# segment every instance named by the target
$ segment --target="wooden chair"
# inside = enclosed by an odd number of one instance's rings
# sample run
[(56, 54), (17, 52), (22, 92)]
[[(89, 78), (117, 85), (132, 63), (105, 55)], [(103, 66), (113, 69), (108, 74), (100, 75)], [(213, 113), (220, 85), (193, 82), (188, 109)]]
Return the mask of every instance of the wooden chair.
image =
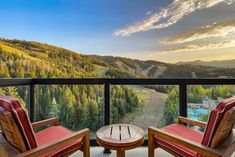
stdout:
[[(177, 157), (183, 156), (190, 157), (230, 157), (234, 153), (235, 149), (235, 130), (233, 126), (235, 121), (235, 96), (219, 103), (216, 108), (211, 111), (209, 119), (207, 123), (202, 122), (193, 120), (183, 117), (178, 117), (178, 124), (172, 124), (160, 129), (152, 127), (148, 128), (148, 157), (154, 157), (154, 151), (157, 147), (163, 149), (173, 155)], [(205, 129), (204, 133), (200, 133), (200, 132), (187, 127), (187, 124), (199, 126)]]
[[(31, 124), (29, 120), (25, 111), (19, 102), (13, 98), (5, 96), (0, 96), (0, 123), (3, 135), (6, 140), (13, 146), (18, 149), (20, 153), (17, 157), (54, 157), (65, 156), (65, 157), (70, 155), (78, 150), (82, 151), (84, 157), (90, 157), (90, 143), (89, 139), (90, 133), (89, 129), (84, 129), (77, 132), (73, 132), (68, 129), (58, 125), (58, 122), (56, 118), (53, 118), (37, 122)], [(35, 134), (34, 129), (38, 128), (44, 126), (51, 126)]]

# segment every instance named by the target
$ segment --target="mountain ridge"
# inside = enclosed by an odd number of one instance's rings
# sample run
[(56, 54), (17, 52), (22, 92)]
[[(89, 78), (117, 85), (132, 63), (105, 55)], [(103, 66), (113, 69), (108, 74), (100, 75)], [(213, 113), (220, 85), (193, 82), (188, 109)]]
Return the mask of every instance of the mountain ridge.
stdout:
[(172, 64), (152, 60), (144, 61), (136, 59), (132, 59), (123, 57), (103, 56), (95, 55), (86, 55), (55, 46), (33, 41), (12, 40), (6, 39), (0, 39), (0, 53), (1, 57), (0, 62), (1, 67), (0, 77), (22, 77), (20, 78), (29, 77), (104, 77), (127, 78), (199, 78), (213, 78), (224, 76), (228, 78), (232, 78), (235, 77), (235, 69), (225, 68), (211, 67), (196, 65)]
[(222, 60), (216, 61), (218, 60), (212, 61), (206, 61), (198, 60), (187, 62), (179, 62), (175, 64), (179, 65), (186, 64), (195, 65), (208, 66), (213, 67), (228, 68), (235, 68), (235, 59), (230, 59), (232, 60)]

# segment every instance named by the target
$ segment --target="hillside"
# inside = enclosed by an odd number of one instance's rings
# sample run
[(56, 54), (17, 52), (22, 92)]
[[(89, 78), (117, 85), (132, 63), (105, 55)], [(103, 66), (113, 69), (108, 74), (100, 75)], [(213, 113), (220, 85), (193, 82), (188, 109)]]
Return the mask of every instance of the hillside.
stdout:
[[(93, 57), (81, 55), (65, 49), (49, 45), (36, 42), (30, 42), (24, 41), (0, 39), (0, 78), (26, 78), (37, 77), (41, 78), (52, 77), (62, 77), (66, 78), (75, 77), (98, 77), (98, 74), (104, 76), (106, 72), (107, 67), (93, 63)], [(87, 127), (92, 131), (95, 131), (103, 125), (104, 119), (104, 90), (103, 86), (95, 85), (37, 85), (35, 91), (35, 121), (43, 120), (52, 117), (57, 117), (62, 125), (73, 130), (80, 130)], [(132, 113), (142, 105), (141, 99), (135, 94), (133, 90), (125, 86), (113, 86), (111, 89), (111, 93), (113, 97), (110, 102), (112, 106), (111, 110), (112, 114), (111, 118), (113, 123), (117, 122), (127, 114)], [(0, 88), (0, 95), (7, 95), (18, 99), (27, 110), (29, 106), (29, 90), (28, 86), (19, 86), (15, 87)]]
[(194, 65), (207, 66), (213, 67), (224, 68), (235, 68), (235, 59), (231, 60), (227, 60), (219, 61), (207, 61), (209, 62), (198, 60), (190, 62), (180, 62), (176, 64), (180, 65), (186, 64), (190, 65)]
[(203, 66), (199, 65), (169, 64), (156, 61), (144, 61), (120, 57), (88, 55), (84, 55), (62, 48), (37, 42), (16, 40), (0, 39), (0, 77), (4, 78), (9, 77), (18, 77), (22, 78), (31, 77), (74, 77), (107, 77), (130, 78), (139, 77), (146, 78), (144, 77), (159, 78), (196, 78), (227, 77), (235, 77), (235, 69)]

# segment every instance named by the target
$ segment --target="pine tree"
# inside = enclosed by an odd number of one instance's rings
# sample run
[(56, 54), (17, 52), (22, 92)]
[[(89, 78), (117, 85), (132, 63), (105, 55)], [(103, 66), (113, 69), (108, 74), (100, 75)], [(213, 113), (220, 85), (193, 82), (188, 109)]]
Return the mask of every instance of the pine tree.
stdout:
[(25, 102), (19, 94), (17, 88), (15, 87), (9, 87), (5, 89), (5, 95), (13, 97), (19, 100), (23, 107), (27, 110), (27, 108)]
[(5, 95), (5, 91), (1, 88), (0, 89), (0, 95)]
[(49, 117), (54, 118), (52, 117), (57, 117), (57, 103), (55, 98), (54, 96), (50, 105), (49, 112)]

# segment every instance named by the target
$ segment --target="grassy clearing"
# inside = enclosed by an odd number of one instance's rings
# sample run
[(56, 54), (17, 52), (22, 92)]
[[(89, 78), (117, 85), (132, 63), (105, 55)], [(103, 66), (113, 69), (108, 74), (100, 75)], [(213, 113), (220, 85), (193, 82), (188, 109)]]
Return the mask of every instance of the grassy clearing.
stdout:
[(95, 65), (95, 69), (94, 73), (96, 73), (98, 77), (102, 77), (105, 76), (105, 72), (109, 69), (107, 67), (99, 66), (100, 65)]
[(128, 86), (128, 87), (133, 89), (137, 96), (139, 96), (143, 102), (141, 107), (136, 109), (135, 111), (126, 115), (120, 122), (123, 123), (130, 123), (138, 126), (144, 129), (145, 131), (146, 134), (147, 132), (147, 128), (150, 126), (159, 126), (157, 125), (161, 124), (161, 120), (163, 116), (163, 111), (165, 106), (165, 102), (167, 97), (167, 94), (165, 94), (157, 92), (154, 90), (142, 87), (143, 86)]
[(0, 43), (0, 47), (1, 47), (3, 51), (10, 53), (16, 54), (25, 58), (26, 59), (27, 59), (35, 61), (43, 61), (37, 58), (35, 58), (29, 55), (23, 51), (20, 50), (6, 45), (2, 43)]

